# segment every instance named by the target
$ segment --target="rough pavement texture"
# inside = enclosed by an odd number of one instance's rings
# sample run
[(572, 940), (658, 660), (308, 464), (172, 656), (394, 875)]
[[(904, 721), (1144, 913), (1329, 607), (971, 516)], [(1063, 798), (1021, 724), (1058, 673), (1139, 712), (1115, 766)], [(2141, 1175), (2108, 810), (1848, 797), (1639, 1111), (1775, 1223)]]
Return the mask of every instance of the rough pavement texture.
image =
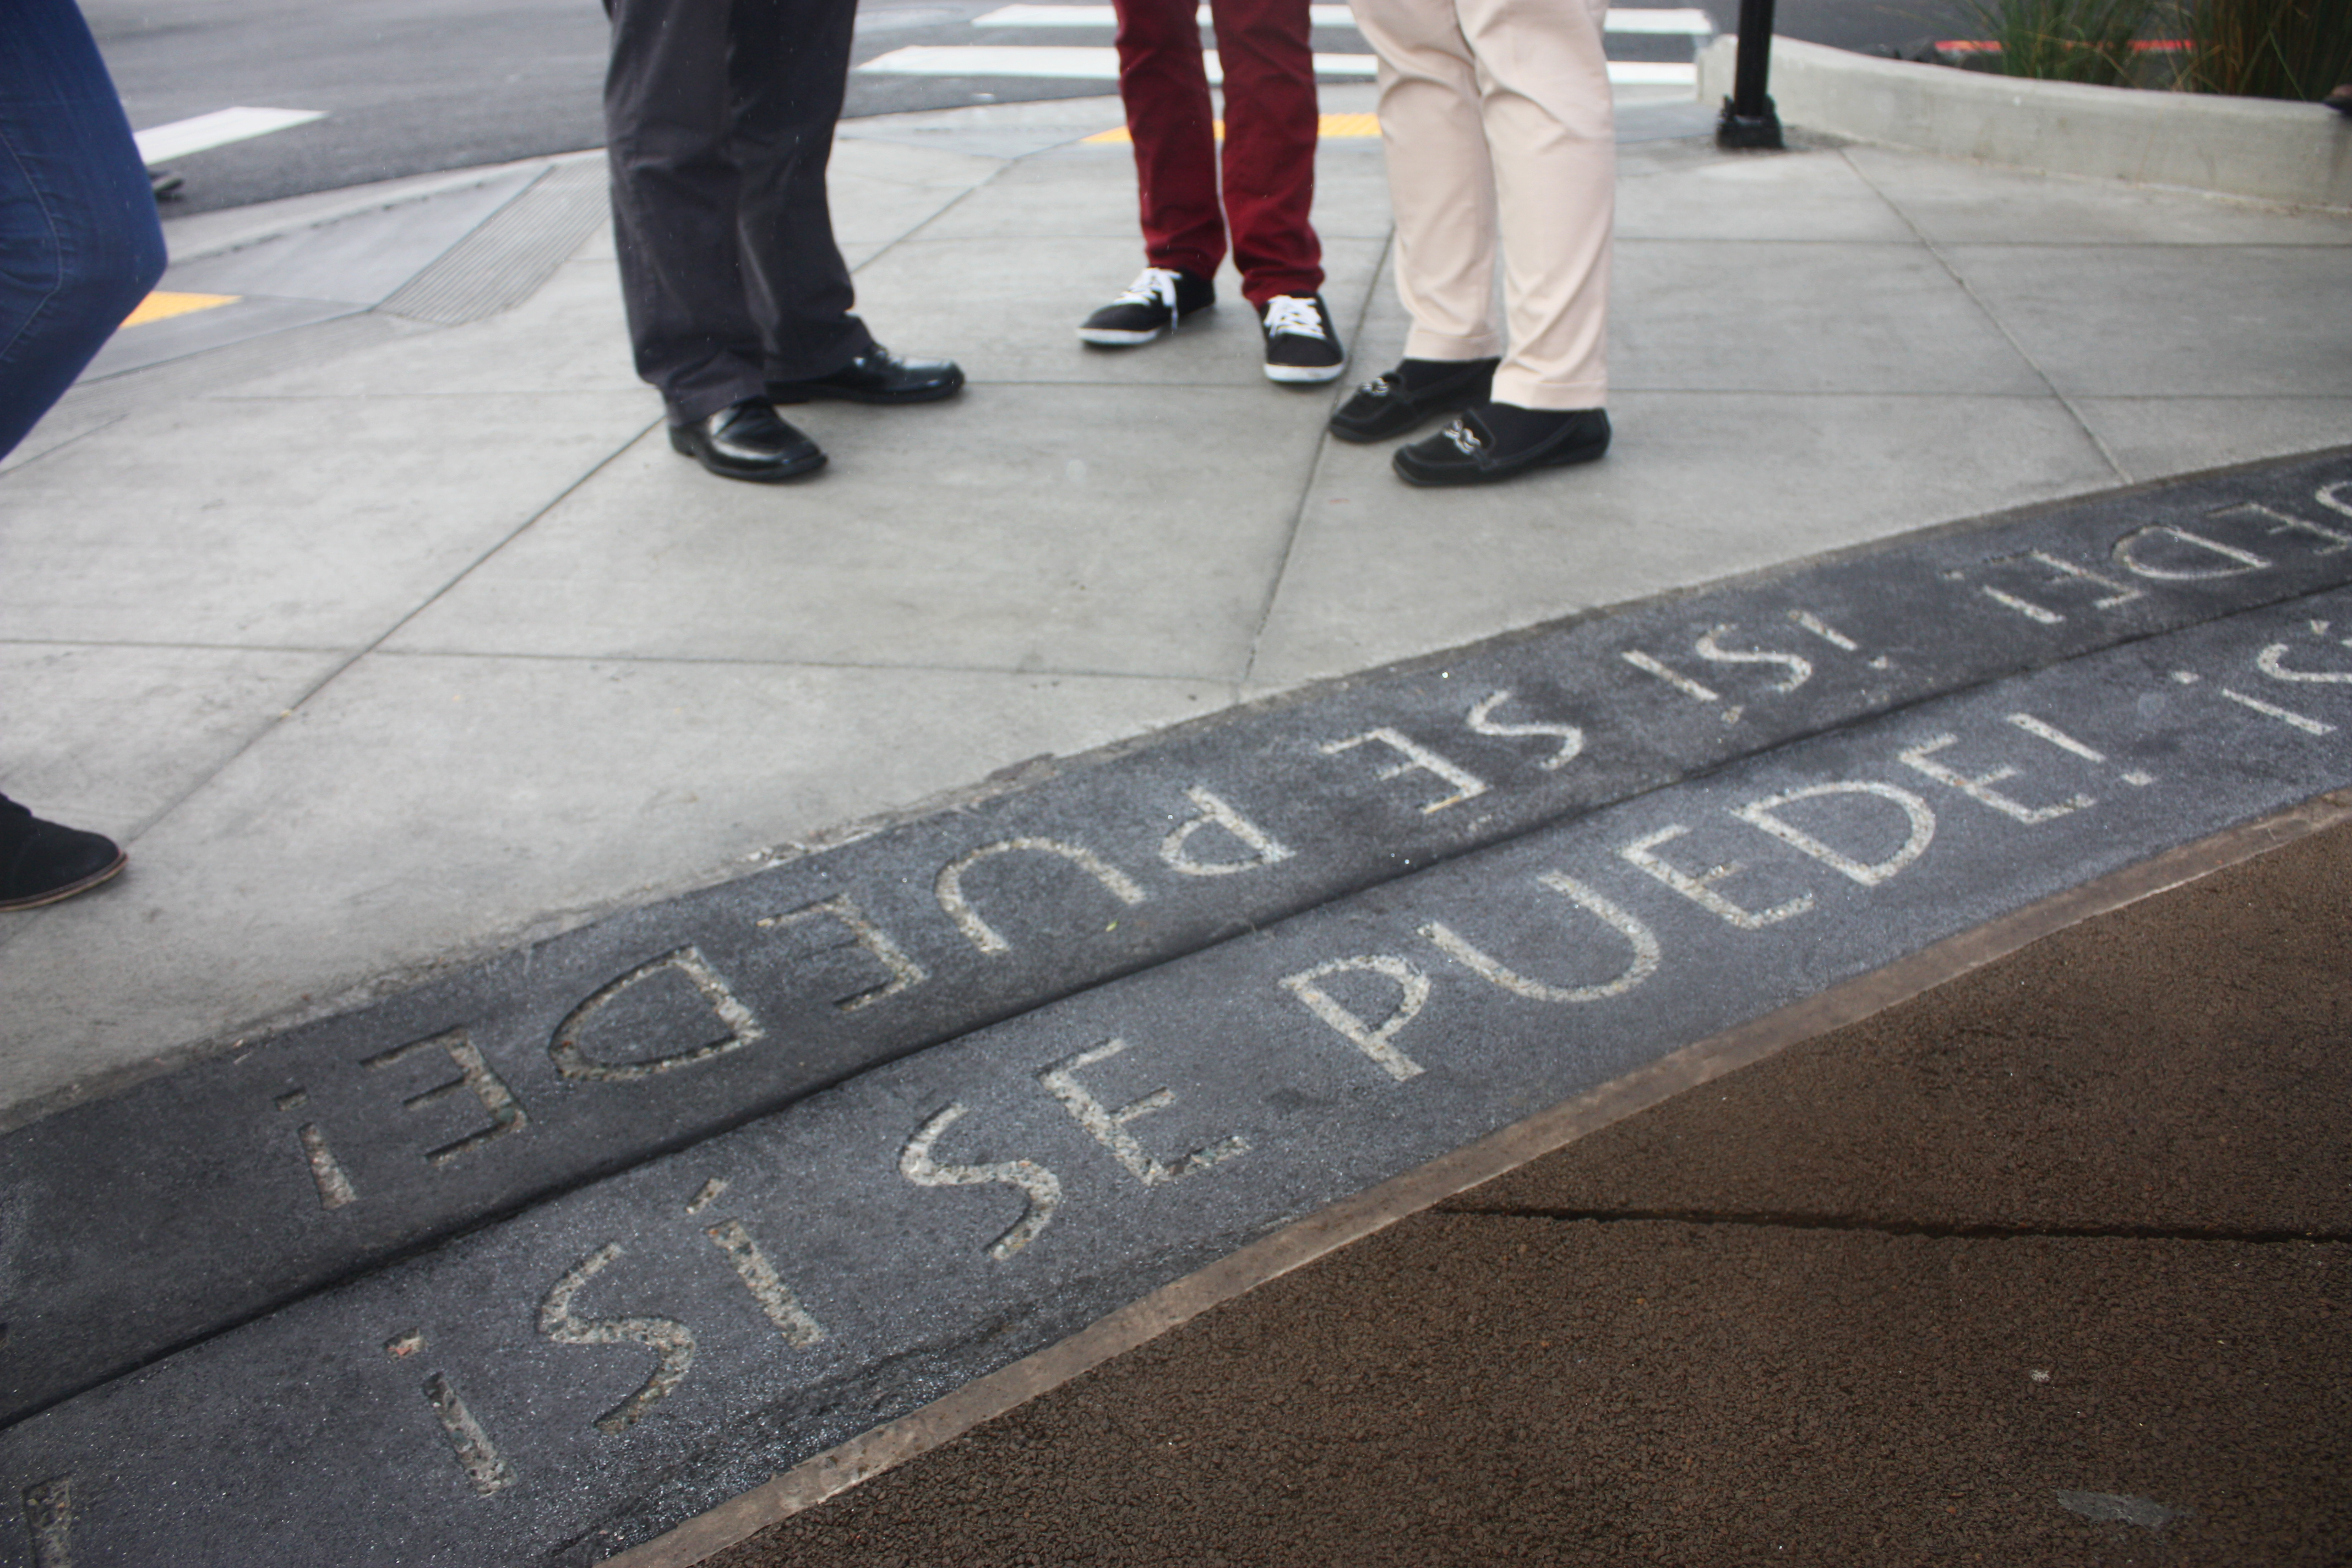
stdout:
[(2340, 1563), (2352, 1555), (2352, 1394), (2343, 1372), (2352, 1347), (2352, 829), (2336, 830), (2068, 931), (1908, 1003), (1639, 1115), (1223, 1307), (970, 1435), (709, 1560), (723, 1568), (980, 1564), (1580, 1563)]

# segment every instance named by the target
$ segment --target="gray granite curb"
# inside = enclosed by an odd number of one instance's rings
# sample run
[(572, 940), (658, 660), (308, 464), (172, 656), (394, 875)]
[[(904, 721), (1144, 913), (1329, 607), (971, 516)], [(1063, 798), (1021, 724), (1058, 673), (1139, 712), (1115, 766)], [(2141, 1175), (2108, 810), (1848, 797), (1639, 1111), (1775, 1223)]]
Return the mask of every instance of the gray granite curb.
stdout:
[[(1874, 58), (1776, 36), (1772, 44), (1770, 89), (1784, 123), (1876, 143), (2042, 171), (2352, 211), (2352, 120), (2311, 104), (2032, 80)], [(1712, 103), (1731, 92), (1738, 38), (1725, 35), (1699, 54), (1699, 97)]]

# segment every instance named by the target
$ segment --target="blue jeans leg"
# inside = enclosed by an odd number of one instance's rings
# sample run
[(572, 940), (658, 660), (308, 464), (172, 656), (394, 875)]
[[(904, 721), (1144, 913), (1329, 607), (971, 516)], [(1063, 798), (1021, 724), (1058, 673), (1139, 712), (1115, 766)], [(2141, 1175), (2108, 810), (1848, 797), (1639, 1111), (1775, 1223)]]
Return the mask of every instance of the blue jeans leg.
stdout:
[(8, 16), (0, 29), (0, 458), (15, 447), (65, 391), (162, 274), (166, 256), (150, 183), (121, 107), (91, 35), (73, 0), (7, 0)]

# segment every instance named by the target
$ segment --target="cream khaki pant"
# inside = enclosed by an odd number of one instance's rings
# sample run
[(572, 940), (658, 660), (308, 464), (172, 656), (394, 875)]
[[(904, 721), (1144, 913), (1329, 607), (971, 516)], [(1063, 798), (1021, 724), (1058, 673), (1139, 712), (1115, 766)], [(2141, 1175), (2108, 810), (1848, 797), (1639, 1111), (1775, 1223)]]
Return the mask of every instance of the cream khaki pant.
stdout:
[[(1502, 355), (1492, 395), (1496, 401), (1552, 411), (1602, 406), (1606, 391), (1606, 313), (1615, 167), (1612, 105), (1601, 33), (1606, 0), (1351, 0), (1358, 25), (1379, 56), (1379, 109), (1396, 225), (1396, 274), (1402, 303), (1412, 318), (1406, 357), (1445, 361)], [(1495, 328), (1492, 279), (1498, 244), (1504, 261), (1505, 336)]]

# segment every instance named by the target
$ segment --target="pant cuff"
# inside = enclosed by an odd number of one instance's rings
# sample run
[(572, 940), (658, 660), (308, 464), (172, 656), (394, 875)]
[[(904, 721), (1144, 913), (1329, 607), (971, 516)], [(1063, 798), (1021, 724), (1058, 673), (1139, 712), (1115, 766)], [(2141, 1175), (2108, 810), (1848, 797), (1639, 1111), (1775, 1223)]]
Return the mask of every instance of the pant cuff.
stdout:
[(1524, 371), (1515, 372), (1507, 365), (1497, 370), (1493, 381), (1492, 400), (1527, 408), (1551, 411), (1597, 409), (1605, 406), (1606, 382), (1589, 379), (1570, 383), (1547, 383)]
[(1446, 362), (1498, 357), (1503, 347), (1499, 334), (1489, 332), (1470, 336), (1453, 336), (1432, 332), (1417, 325), (1409, 331), (1404, 351), (1405, 358)]

